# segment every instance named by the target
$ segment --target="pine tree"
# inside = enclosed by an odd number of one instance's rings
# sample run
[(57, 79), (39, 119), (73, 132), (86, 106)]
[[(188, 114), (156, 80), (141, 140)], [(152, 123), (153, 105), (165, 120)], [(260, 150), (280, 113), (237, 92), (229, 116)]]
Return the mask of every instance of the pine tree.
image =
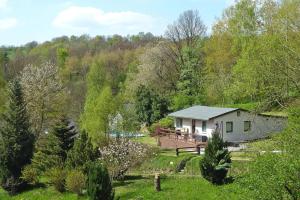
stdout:
[(63, 151), (61, 156), (64, 162), (67, 157), (67, 152), (73, 147), (74, 143), (75, 137), (77, 134), (77, 132), (75, 127), (64, 115), (57, 124), (54, 126), (52, 131), (51, 133), (55, 135), (60, 141), (60, 146)]
[(105, 168), (102, 164), (98, 162), (94, 162), (89, 168), (88, 181), (88, 187), (87, 187), (89, 199), (92, 200), (113, 200), (114, 198), (114, 192), (109, 174), (107, 168)]
[(63, 151), (61, 147), (61, 141), (52, 133), (48, 133), (50, 134), (45, 134), (41, 135), (36, 145), (36, 151), (34, 154), (32, 161), (32, 167), (38, 170), (39, 173), (45, 172), (48, 169), (62, 165), (63, 158), (62, 157)]
[(80, 137), (75, 140), (75, 143), (73, 147), (68, 153), (67, 160), (66, 162), (68, 167), (72, 169), (77, 168), (81, 169), (85, 172), (87, 173), (87, 168), (88, 164), (96, 160), (98, 156), (98, 150), (93, 148), (93, 146), (91, 142), (91, 140), (86, 132), (81, 132)]
[(10, 194), (14, 194), (25, 184), (20, 178), (22, 169), (25, 165), (29, 164), (33, 154), (34, 140), (34, 136), (30, 130), (29, 120), (27, 115), (26, 106), (23, 97), (22, 89), (20, 84), (18, 80), (14, 80), (9, 86), (9, 106), (6, 113), (3, 117), (2, 125), (0, 131), (0, 176), (1, 184), (4, 189), (8, 190)]
[(226, 149), (226, 145), (217, 133), (214, 133), (212, 137), (213, 138), (209, 140), (208, 145), (205, 150), (205, 154), (204, 157), (200, 162), (200, 168), (202, 176), (206, 179), (215, 184), (221, 184), (223, 183), (231, 164), (231, 160), (230, 155), (227, 148)]

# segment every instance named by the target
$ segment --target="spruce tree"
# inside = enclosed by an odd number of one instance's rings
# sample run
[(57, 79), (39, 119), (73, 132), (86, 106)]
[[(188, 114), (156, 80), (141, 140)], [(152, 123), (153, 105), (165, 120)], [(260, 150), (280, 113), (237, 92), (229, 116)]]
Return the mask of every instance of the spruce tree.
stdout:
[(67, 157), (67, 152), (73, 147), (76, 134), (77, 134), (75, 126), (64, 116), (62, 116), (59, 121), (59, 122), (56, 123), (51, 132), (53, 134), (59, 139), (61, 148), (63, 151), (61, 156), (62, 158), (64, 162)]
[(63, 151), (61, 147), (61, 143), (59, 139), (52, 133), (48, 133), (50, 134), (42, 134), (37, 142), (36, 147), (36, 151), (34, 154), (32, 161), (32, 167), (33, 167), (38, 170), (39, 173), (42, 173), (51, 168), (60, 166), (63, 162), (63, 158), (62, 157)]
[(75, 143), (72, 149), (68, 152), (67, 161), (67, 166), (72, 169), (77, 168), (82, 169), (86, 174), (87, 172), (87, 168), (89, 164), (97, 159), (98, 155), (99, 154), (97, 149), (94, 149), (90, 139), (85, 131), (83, 131), (80, 135), (75, 141)]
[(87, 189), (88, 195), (90, 200), (113, 200), (114, 198), (114, 192), (109, 174), (107, 168), (105, 168), (102, 164), (98, 162), (95, 162), (90, 165), (89, 169), (88, 180), (88, 185)]
[(226, 145), (220, 137), (218, 133), (213, 133), (212, 139), (209, 140), (208, 145), (205, 150), (205, 154), (203, 159), (200, 162), (200, 168), (202, 176), (206, 179), (214, 184), (221, 184), (223, 183), (231, 164), (231, 160), (230, 155), (227, 148), (226, 149)]
[(0, 135), (0, 178), (2, 187), (7, 190), (10, 194), (14, 194), (25, 184), (20, 178), (22, 169), (25, 165), (29, 164), (33, 154), (34, 140), (34, 136), (30, 130), (29, 120), (27, 115), (26, 106), (23, 97), (22, 89), (20, 84), (18, 80), (15, 80), (9, 84), (9, 105), (6, 113), (3, 117), (3, 120), (1, 124)]

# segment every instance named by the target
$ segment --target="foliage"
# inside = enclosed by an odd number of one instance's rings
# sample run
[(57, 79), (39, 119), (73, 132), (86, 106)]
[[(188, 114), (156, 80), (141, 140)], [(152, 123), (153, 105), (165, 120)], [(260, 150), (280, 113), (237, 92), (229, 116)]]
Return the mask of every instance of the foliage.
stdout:
[(29, 120), (27, 115), (26, 106), (25, 101), (24, 103), (22, 88), (18, 80), (14, 80), (10, 85), (9, 96), (9, 106), (6, 113), (3, 117), (3, 120), (0, 131), (0, 178), (2, 187), (7, 190), (12, 194), (14, 194), (20, 189), (19, 187), (24, 183), (20, 178), (22, 168), (26, 165), (30, 163), (30, 159), (32, 158), (34, 142), (34, 136), (30, 130)]
[(109, 125), (109, 117), (113, 114), (114, 110), (114, 103), (111, 88), (110, 86), (105, 85), (105, 75), (102, 68), (102, 65), (93, 64), (88, 75), (88, 90), (83, 114), (82, 115), (81, 123), (82, 129), (87, 131), (92, 139), (93, 143), (98, 144), (98, 145), (102, 142), (107, 140), (107, 137)]
[(148, 130), (149, 130), (150, 133), (154, 133), (157, 127), (166, 128), (173, 128), (174, 126), (174, 119), (170, 117), (167, 117), (160, 119), (158, 122), (154, 123), (150, 126)]
[(40, 66), (29, 65), (24, 68), (22, 72), (21, 79), (21, 83), (24, 90), (24, 96), (29, 114), (30, 119), (30, 123), (32, 124), (34, 132), (37, 138), (51, 125), (53, 124), (56, 118), (63, 111), (65, 99), (63, 86), (59, 77), (58, 70), (57, 66), (49, 62), (45, 62)]
[(31, 161), (31, 164), (33, 168), (37, 169), (39, 173), (43, 173), (52, 168), (55, 167), (61, 166), (63, 163), (63, 156), (62, 158), (63, 153), (61, 142), (53, 133), (48, 133), (50, 134), (42, 134), (36, 144), (36, 152), (35, 152)]
[(38, 170), (30, 165), (26, 165), (22, 171), (22, 175), (21, 178), (25, 181), (30, 184), (35, 185), (39, 183), (39, 174)]
[(164, 117), (165, 115), (168, 111), (168, 103), (166, 99), (162, 97), (157, 94), (152, 90), (142, 85), (140, 85), (136, 93), (136, 98), (135, 102), (136, 113), (139, 121), (145, 123), (149, 125), (158, 120)]
[(67, 174), (65, 170), (63, 168), (57, 167), (56, 167), (49, 169), (47, 172), (47, 177), (49, 177), (49, 183), (54, 186), (55, 189), (59, 192), (63, 192), (65, 191), (65, 187), (66, 175)]
[(268, 199), (300, 199), (300, 187), (298, 179), (300, 174), (300, 170), (299, 149), (298, 145), (300, 141), (299, 136), (299, 131), (300, 107), (290, 108), (289, 119), (289, 123), (287, 129), (277, 137), (273, 138), (273, 140), (277, 141), (278, 147), (281, 153), (266, 153), (258, 158), (250, 167), (249, 172), (246, 176), (239, 180), (240, 188), (245, 188), (247, 192), (251, 194), (254, 199), (259, 199), (263, 200)]
[(102, 164), (98, 162), (94, 162), (90, 167), (89, 169), (88, 180), (88, 195), (90, 200), (113, 200), (114, 198), (114, 192), (108, 171)]
[(134, 142), (125, 138), (118, 138), (110, 141), (109, 145), (104, 147), (100, 149), (101, 155), (101, 159), (108, 169), (112, 178), (117, 179), (123, 179), (125, 174), (129, 168), (133, 167), (141, 163), (143, 160), (147, 155), (149, 149), (147, 146), (140, 143)]
[(68, 173), (66, 179), (66, 186), (67, 190), (68, 190), (77, 194), (78, 195), (82, 195), (83, 189), (85, 189), (86, 183), (86, 176), (79, 170), (73, 170), (69, 172)]
[(202, 176), (214, 184), (220, 184), (224, 183), (224, 179), (225, 179), (229, 168), (230, 168), (231, 163), (230, 154), (227, 150), (226, 145), (217, 133), (214, 133), (212, 137), (208, 142), (208, 146), (205, 149), (205, 153), (204, 157), (200, 162), (200, 168)]
[(69, 150), (73, 147), (74, 143), (75, 137), (77, 134), (75, 126), (72, 124), (70, 120), (69, 120), (64, 116), (59, 119), (59, 120), (52, 128), (52, 134), (56, 136), (60, 142), (61, 147), (62, 151), (62, 155), (61, 155), (63, 162), (67, 158), (67, 154)]
[(75, 143), (72, 149), (68, 152), (66, 164), (67, 164), (68, 168), (73, 169), (80, 169), (87, 173), (89, 163), (90, 163), (96, 160), (98, 156), (98, 150), (93, 148), (91, 141), (91, 138), (89, 138), (87, 133), (83, 131), (75, 141)]

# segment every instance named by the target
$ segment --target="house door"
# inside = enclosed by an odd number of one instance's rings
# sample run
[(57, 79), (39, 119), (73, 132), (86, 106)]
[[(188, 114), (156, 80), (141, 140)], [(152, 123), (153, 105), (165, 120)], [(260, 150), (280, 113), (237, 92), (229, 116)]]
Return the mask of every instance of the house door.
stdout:
[(192, 134), (196, 133), (195, 132), (196, 122), (197, 121), (193, 119), (192, 122)]

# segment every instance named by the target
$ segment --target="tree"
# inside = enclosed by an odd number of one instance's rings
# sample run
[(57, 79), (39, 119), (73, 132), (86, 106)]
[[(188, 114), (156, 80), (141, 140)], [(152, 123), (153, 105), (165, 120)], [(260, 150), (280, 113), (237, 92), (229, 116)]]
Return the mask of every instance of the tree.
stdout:
[(54, 127), (52, 128), (52, 132), (60, 141), (62, 152), (63, 153), (62, 156), (64, 162), (67, 157), (67, 154), (69, 150), (73, 147), (75, 138), (77, 134), (76, 128), (75, 128), (74, 124), (64, 116), (63, 115), (60, 119), (60, 121), (56, 123)]
[(24, 90), (24, 97), (27, 104), (27, 108), (29, 113), (30, 121), (37, 139), (41, 133), (54, 124), (57, 116), (61, 115), (61, 112), (63, 112), (65, 97), (63, 86), (60, 80), (57, 67), (49, 62), (48, 62), (38, 66), (28, 65), (23, 69), (21, 77), (21, 83)]
[(88, 132), (90, 137), (92, 138), (93, 143), (100, 145), (103, 142), (107, 141), (108, 137), (109, 125), (109, 121), (114, 111), (114, 104), (112, 95), (111, 90), (109, 86), (105, 86), (101, 92), (100, 94), (94, 94), (88, 92), (87, 100), (86, 100), (84, 112), (82, 116), (82, 129)]
[(63, 158), (62, 156), (64, 153), (63, 149), (61, 148), (62, 144), (60, 140), (52, 133), (44, 134), (46, 133), (42, 134), (37, 142), (36, 147), (36, 151), (33, 156), (31, 163), (31, 166), (38, 171), (39, 174), (43, 173), (50, 169), (54, 167), (59, 167), (63, 165)]
[(65, 65), (66, 60), (69, 55), (67, 49), (63, 48), (58, 48), (57, 50), (57, 54), (58, 66), (61, 68), (59, 69), (63, 69)]
[(88, 185), (87, 189), (88, 195), (90, 200), (113, 200), (114, 198), (114, 192), (108, 171), (102, 164), (98, 162), (94, 162), (89, 168), (88, 181)]
[(73, 169), (78, 168), (76, 169), (81, 169), (85, 172), (87, 173), (88, 169), (88, 164), (96, 160), (99, 155), (98, 150), (93, 148), (93, 146), (90, 139), (85, 131), (83, 131), (80, 135), (75, 141), (75, 143), (73, 147), (68, 153), (67, 159), (66, 163), (69, 168)]
[(164, 98), (157, 94), (151, 89), (143, 85), (141, 85), (136, 92), (135, 107), (138, 120), (149, 125), (158, 120), (164, 117), (165, 115), (168, 111), (168, 102)]
[(220, 184), (224, 183), (224, 179), (225, 179), (229, 168), (230, 168), (231, 163), (230, 154), (227, 150), (226, 145), (220, 137), (218, 133), (214, 133), (212, 137), (213, 138), (208, 141), (208, 145), (205, 149), (205, 153), (204, 157), (200, 162), (200, 168), (202, 176), (206, 179), (214, 184)]
[(253, 199), (263, 200), (274, 199), (300, 199), (300, 186), (299, 182), (300, 170), (300, 162), (299, 155), (300, 151), (299, 146), (300, 139), (299, 134), (300, 126), (299, 122), (300, 118), (300, 106), (295, 106), (290, 108), (289, 109), (289, 113), (288, 126), (283, 132), (272, 138), (274, 144), (277, 144), (276, 149), (279, 149), (283, 152), (279, 153), (267, 152), (256, 159), (249, 167), (248, 173), (246, 174), (237, 181), (241, 189), (243, 189), (245, 193)]
[(4, 189), (8, 190), (10, 194), (14, 194), (20, 189), (20, 187), (24, 182), (20, 179), (21, 173), (22, 168), (26, 165), (30, 163), (30, 159), (32, 158), (34, 142), (34, 136), (30, 130), (29, 120), (27, 114), (25, 101), (24, 101), (22, 89), (19, 80), (14, 80), (9, 86), (9, 106), (6, 113), (3, 118), (3, 122), (0, 131), (0, 176), (1, 184)]

